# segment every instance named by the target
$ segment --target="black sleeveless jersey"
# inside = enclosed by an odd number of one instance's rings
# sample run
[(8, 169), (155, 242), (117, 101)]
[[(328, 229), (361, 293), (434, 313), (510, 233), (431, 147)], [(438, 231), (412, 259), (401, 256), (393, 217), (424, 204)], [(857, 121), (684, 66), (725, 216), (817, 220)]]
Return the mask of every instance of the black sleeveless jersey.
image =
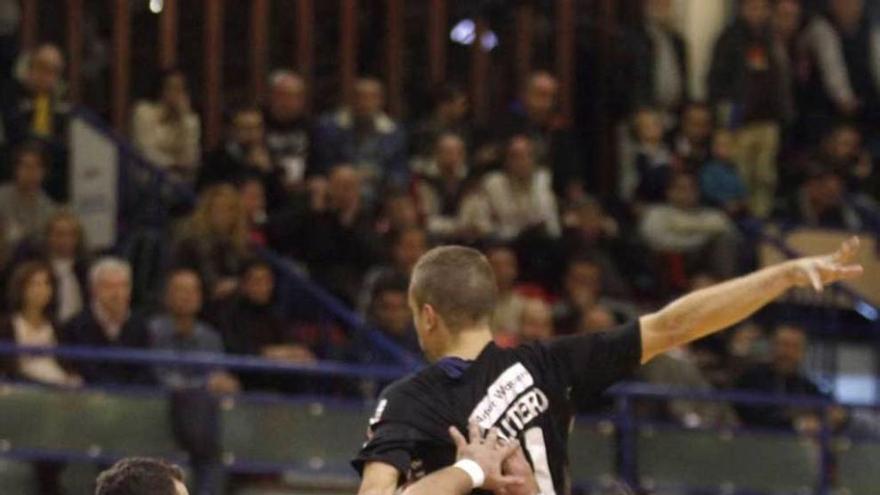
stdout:
[(411, 483), (425, 475), (455, 463), (455, 447), (448, 434), (448, 426), (455, 426), (466, 433), (469, 420), (477, 422), (483, 430), (494, 427), (499, 429), (502, 436), (520, 440), (534, 470), (542, 495), (567, 494), (570, 489), (567, 442), (573, 416), (570, 398), (573, 393), (585, 398), (597, 396), (613, 383), (627, 376), (640, 364), (641, 342), (639, 324), (635, 321), (602, 333), (561, 337), (542, 343), (530, 344), (511, 349), (503, 349), (490, 342), (473, 362), (447, 358), (390, 385), (381, 394), (368, 429), (368, 438), (352, 465), (360, 472), (368, 462), (382, 462), (395, 467), (401, 474), (401, 484)]

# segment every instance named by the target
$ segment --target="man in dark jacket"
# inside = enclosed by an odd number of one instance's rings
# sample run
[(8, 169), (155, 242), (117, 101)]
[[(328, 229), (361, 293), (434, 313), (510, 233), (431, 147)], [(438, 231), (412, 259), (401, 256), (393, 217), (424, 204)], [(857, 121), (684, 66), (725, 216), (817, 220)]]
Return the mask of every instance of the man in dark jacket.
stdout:
[[(109, 349), (132, 348), (149, 348), (148, 332), (145, 320), (131, 310), (131, 268), (128, 263), (119, 259), (107, 257), (99, 260), (92, 267), (89, 274), (89, 283), (92, 296), (92, 303), (66, 325), (61, 333), (61, 342), (66, 345), (104, 347)], [(141, 366), (100, 361), (80, 361), (73, 364), (86, 383), (102, 385), (113, 384), (142, 384), (150, 382), (150, 371)]]
[[(804, 330), (793, 326), (780, 326), (773, 334), (772, 362), (768, 365), (758, 365), (745, 372), (737, 383), (736, 388), (771, 394), (828, 397), (817, 384), (803, 373), (801, 369), (806, 352), (807, 340)], [(779, 406), (748, 406), (742, 405), (736, 408), (739, 416), (746, 425), (786, 429), (810, 428), (816, 421), (815, 414), (808, 410)]]
[(780, 45), (774, 40), (771, 24), (771, 12), (769, 0), (741, 0), (740, 14), (736, 21), (725, 30), (716, 43), (709, 75), (709, 91), (711, 100), (719, 110), (720, 124), (736, 131), (736, 145), (735, 160), (751, 194), (749, 204), (751, 212), (759, 217), (766, 217), (772, 209), (777, 180), (777, 156), (780, 139), (780, 124), (792, 115), (791, 97), (787, 82), (788, 72)]

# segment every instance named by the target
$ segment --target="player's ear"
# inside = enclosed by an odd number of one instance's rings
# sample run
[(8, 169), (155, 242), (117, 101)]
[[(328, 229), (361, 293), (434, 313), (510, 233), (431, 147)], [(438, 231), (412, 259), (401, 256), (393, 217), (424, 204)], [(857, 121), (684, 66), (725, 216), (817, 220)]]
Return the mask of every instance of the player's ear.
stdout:
[(436, 328), (438, 323), (438, 315), (434, 308), (429, 304), (424, 304), (422, 307), (423, 320), (427, 328), (432, 329)]

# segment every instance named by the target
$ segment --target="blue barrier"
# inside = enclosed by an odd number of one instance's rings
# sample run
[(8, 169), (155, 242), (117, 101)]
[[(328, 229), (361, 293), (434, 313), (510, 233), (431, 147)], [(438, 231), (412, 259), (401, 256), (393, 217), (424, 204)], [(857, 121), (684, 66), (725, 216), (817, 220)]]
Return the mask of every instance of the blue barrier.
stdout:
[[(618, 476), (635, 488), (640, 488), (638, 432), (651, 424), (637, 418), (634, 402), (645, 399), (656, 400), (680, 399), (779, 406), (819, 410), (824, 426), (817, 438), (822, 454), (818, 459), (817, 473), (828, 473), (833, 463), (831, 448), (832, 437), (826, 412), (831, 405), (880, 412), (880, 402), (871, 405), (838, 402), (814, 397), (772, 395), (742, 391), (696, 391), (667, 386), (661, 386), (638, 383), (624, 383), (612, 387), (609, 392), (617, 400), (618, 412), (609, 417), (601, 416), (577, 419), (580, 426), (610, 422), (618, 432), (616, 444), (619, 459)], [(70, 360), (130, 363), (138, 365), (174, 366), (327, 376), (362, 379), (393, 380), (408, 371), (400, 367), (366, 366), (327, 362), (320, 362), (310, 365), (279, 363), (260, 358), (132, 349), (106, 349), (91, 347), (30, 347), (1, 343), (0, 355), (51, 355)], [(317, 403), (334, 410), (352, 409), (368, 414), (368, 404), (361, 400), (335, 399), (307, 397), (290, 397), (274, 394), (248, 392), (233, 396), (234, 401), (244, 404), (260, 404), (283, 407)], [(44, 460), (74, 462), (107, 463), (117, 460), (113, 454), (100, 451), (65, 451), (50, 449), (0, 448), (0, 455), (24, 461)], [(308, 473), (309, 468), (298, 463), (268, 462), (236, 457), (225, 464), (230, 472), (253, 473), (275, 473), (301, 470)], [(63, 390), (67, 395), (95, 391), (110, 394), (130, 394), (150, 396), (165, 396), (165, 390), (152, 387), (105, 386), (87, 387), (76, 390)], [(832, 480), (822, 475), (815, 493), (827, 494)], [(732, 430), (711, 428), (707, 431), (747, 433), (754, 430), (739, 428)], [(339, 476), (350, 480), (352, 473), (338, 472)], [(13, 384), (17, 386), (47, 388), (42, 386)], [(175, 460), (185, 462), (184, 457)], [(14, 385), (5, 381), (6, 386)]]

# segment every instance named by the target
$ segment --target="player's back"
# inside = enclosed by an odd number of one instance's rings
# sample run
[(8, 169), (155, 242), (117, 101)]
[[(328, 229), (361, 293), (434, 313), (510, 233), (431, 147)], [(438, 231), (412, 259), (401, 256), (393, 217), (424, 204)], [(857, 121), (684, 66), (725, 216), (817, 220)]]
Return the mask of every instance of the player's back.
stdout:
[(478, 423), (483, 429), (498, 428), (502, 436), (519, 438), (531, 462), (542, 494), (567, 494), (567, 439), (571, 416), (571, 408), (568, 396), (572, 388), (583, 394), (596, 395), (636, 367), (640, 361), (641, 350), (638, 323), (633, 323), (599, 334), (564, 337), (545, 343), (524, 345), (513, 349), (503, 349), (490, 342), (474, 361), (445, 358), (417, 373), (392, 384), (383, 391), (371, 422), (370, 436), (353, 465), (360, 470), (366, 462), (381, 462), (395, 466), (407, 483), (453, 463), (455, 459), (454, 446), (446, 432), (450, 425), (465, 431), (469, 420)]

